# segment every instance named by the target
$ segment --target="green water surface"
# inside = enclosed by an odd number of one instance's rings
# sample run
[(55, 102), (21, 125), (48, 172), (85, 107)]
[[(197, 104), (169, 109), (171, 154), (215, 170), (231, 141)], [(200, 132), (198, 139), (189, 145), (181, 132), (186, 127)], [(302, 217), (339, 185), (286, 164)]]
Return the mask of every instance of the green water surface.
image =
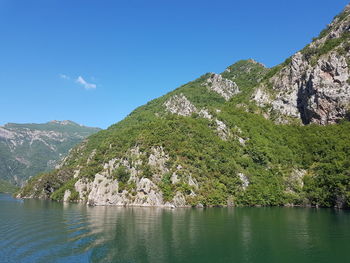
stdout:
[(196, 209), (127, 208), (115, 207), (89, 207), (77, 204), (65, 204), (49, 201), (27, 200), (16, 200), (7, 195), (0, 194), (0, 262), (202, 262), (294, 262), (300, 263), (305, 262), (350, 262), (350, 212), (340, 210), (305, 208), (222, 208)]

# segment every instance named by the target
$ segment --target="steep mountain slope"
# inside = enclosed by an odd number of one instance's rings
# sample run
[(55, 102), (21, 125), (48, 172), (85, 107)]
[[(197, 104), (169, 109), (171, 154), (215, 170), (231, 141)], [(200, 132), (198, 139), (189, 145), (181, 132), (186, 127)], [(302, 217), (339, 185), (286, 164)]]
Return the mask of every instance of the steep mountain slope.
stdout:
[(18, 186), (17, 188), (16, 186), (12, 184), (7, 181), (0, 179), (0, 193), (13, 193), (17, 191), (18, 190)]
[(350, 25), (349, 18), (350, 6), (347, 6), (343, 13), (335, 17), (334, 21), (314, 39), (312, 43), (285, 61), (285, 63), (273, 69), (265, 80), (256, 91), (254, 99), (261, 106), (265, 106), (269, 109), (269, 113), (275, 112), (284, 115), (279, 119), (282, 121), (290, 120), (290, 118), (300, 119), (304, 124), (314, 123), (321, 124), (330, 124), (335, 123), (344, 118), (348, 115), (350, 108), (350, 83), (349, 79), (350, 53)]
[[(258, 205), (312, 205), (346, 207), (350, 205), (350, 162), (347, 157), (350, 152), (350, 123), (346, 121), (348, 100), (348, 66), (344, 62), (350, 54), (346, 48), (348, 40), (345, 36), (350, 27), (349, 7), (347, 7), (320, 36), (306, 48), (275, 68), (269, 69), (253, 60), (240, 61), (230, 66), (221, 74), (209, 73), (137, 109), (122, 121), (105, 130), (93, 135), (72, 150), (59, 169), (32, 179), (19, 193), (19, 197), (51, 198), (55, 200), (84, 201), (94, 205), (173, 206)], [(336, 123), (335, 125), (314, 125)]]
[(70, 121), (54, 121), (43, 124), (18, 124), (10, 123), (0, 128), (0, 179), (3, 179), (3, 186), (5, 181), (14, 185), (21, 186), (30, 177), (35, 175), (40, 172), (44, 172), (53, 169), (57, 163), (61, 159), (66, 155), (71, 148), (88, 136), (100, 130), (100, 129), (82, 126)]

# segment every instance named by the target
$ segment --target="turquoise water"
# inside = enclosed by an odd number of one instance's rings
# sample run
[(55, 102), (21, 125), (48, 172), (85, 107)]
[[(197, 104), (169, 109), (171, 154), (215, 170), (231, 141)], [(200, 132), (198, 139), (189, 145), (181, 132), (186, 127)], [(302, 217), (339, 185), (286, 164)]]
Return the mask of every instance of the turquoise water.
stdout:
[(350, 238), (350, 212), (327, 209), (295, 208), (225, 208), (191, 209), (129, 208), (107, 207), (88, 207), (77, 204), (65, 204), (47, 201), (29, 200), (22, 201), (16, 200), (7, 195), (0, 194), (0, 262), (201, 262), (318, 262), (349, 262)]

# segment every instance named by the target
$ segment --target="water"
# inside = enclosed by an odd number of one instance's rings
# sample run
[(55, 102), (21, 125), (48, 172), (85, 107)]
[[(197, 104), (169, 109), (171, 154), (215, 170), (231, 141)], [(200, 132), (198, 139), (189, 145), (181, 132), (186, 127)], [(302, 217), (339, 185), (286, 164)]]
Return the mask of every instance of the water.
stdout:
[(0, 194), (0, 262), (134, 262), (269, 262), (318, 262), (348, 262), (348, 255), (350, 247), (350, 212), (327, 209), (289, 208), (226, 208), (192, 209), (130, 208), (106, 207), (88, 207), (77, 204), (65, 204), (47, 201), (29, 200), (22, 201), (16, 200), (7, 195)]

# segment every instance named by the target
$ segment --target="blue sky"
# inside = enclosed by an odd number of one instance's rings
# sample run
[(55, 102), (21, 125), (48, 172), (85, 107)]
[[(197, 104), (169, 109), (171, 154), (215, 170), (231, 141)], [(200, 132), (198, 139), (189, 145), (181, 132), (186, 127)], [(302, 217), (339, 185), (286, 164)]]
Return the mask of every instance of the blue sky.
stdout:
[(346, 5), (348, 1), (336, 0), (295, 0), (291, 1), (277, 0), (232, 1), (220, 0), (213, 1), (201, 0), (166, 0), (152, 1), (128, 0), (123, 1), (95, 0), (0, 0), (0, 125), (9, 122), (45, 122), (51, 120), (72, 120), (85, 125), (105, 128), (122, 119), (136, 107), (208, 72), (221, 72), (229, 65), (240, 59), (252, 58), (270, 67), (282, 62), (288, 57), (303, 47), (327, 25)]

